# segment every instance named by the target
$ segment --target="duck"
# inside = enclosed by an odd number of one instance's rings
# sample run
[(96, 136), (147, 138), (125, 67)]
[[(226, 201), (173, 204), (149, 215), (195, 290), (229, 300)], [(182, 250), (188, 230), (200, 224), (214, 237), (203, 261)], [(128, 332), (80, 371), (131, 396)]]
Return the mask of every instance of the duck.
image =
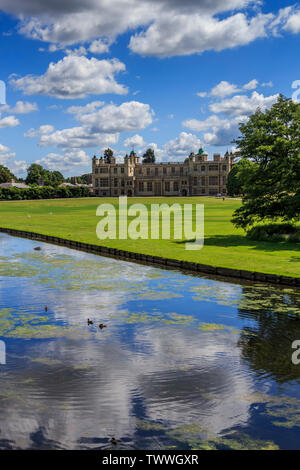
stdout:
[(111, 443), (116, 446), (118, 445), (118, 442), (113, 436), (110, 440)]
[(100, 324), (99, 325), (100, 330), (101, 329), (106, 328), (106, 325), (102, 323)]
[(93, 325), (93, 321), (88, 318), (87, 323), (89, 325)]
[(34, 250), (36, 251), (40, 251), (41, 249), (41, 247), (35, 247)]

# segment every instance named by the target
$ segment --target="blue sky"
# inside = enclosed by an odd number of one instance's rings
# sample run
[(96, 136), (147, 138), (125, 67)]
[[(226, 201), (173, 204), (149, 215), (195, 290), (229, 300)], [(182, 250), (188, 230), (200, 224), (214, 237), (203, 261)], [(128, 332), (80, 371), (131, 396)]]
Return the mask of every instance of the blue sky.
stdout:
[(49, 169), (59, 169), (66, 177), (90, 171), (90, 159), (95, 154), (100, 155), (104, 148), (111, 147), (119, 159), (134, 146), (140, 155), (149, 147), (154, 148), (158, 161), (179, 161), (202, 145), (210, 154), (232, 148), (232, 141), (238, 134), (238, 127), (259, 105), (263, 110), (275, 102), (278, 92), (291, 97), (293, 81), (300, 79), (297, 53), (300, 45), (300, 6), (294, 1), (220, 0), (66, 0), (60, 4), (54, 0), (0, 0), (1, 64), (0, 79), (6, 83), (7, 92), (6, 105), (0, 106), (0, 164), (4, 164), (23, 177), (30, 162), (38, 162)]

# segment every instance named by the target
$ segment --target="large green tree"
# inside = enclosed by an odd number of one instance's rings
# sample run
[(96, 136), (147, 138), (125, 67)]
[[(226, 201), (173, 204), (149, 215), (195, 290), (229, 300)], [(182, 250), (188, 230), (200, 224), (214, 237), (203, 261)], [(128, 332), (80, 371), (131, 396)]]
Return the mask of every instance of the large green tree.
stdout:
[(0, 184), (9, 182), (13, 179), (17, 179), (11, 171), (6, 167), (2, 165), (0, 165)]
[(29, 166), (27, 170), (27, 174), (26, 183), (29, 184), (38, 185), (40, 180), (43, 180), (45, 185), (51, 185), (55, 186), (61, 184), (64, 180), (63, 175), (58, 171), (52, 171), (45, 169), (39, 164), (34, 163)]
[(233, 222), (236, 226), (247, 228), (259, 221), (276, 219), (288, 221), (298, 220), (300, 216), (300, 105), (280, 95), (276, 103), (269, 109), (265, 111), (258, 110), (249, 118), (248, 122), (240, 126), (241, 135), (235, 142), (238, 146), (242, 158), (252, 159), (254, 164), (243, 187), (244, 189), (243, 205), (234, 213)]
[(229, 173), (227, 179), (227, 192), (229, 196), (235, 196), (244, 194), (244, 187), (249, 177), (250, 173), (253, 168), (254, 164), (250, 160), (246, 159), (241, 159), (235, 164)]

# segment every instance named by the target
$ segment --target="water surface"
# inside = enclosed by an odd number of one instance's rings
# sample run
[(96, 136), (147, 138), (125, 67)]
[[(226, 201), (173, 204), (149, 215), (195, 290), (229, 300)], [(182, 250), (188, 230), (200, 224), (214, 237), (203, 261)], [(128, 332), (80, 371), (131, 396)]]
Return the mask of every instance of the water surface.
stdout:
[[(6, 343), (7, 363), (0, 366), (0, 449), (109, 449), (112, 436), (118, 440), (120, 449), (300, 449), (300, 367), (291, 364), (292, 342), (300, 337), (300, 292), (290, 288), (280, 288), (263, 285), (241, 285), (190, 276), (180, 273), (97, 256), (61, 247), (0, 234), (0, 339)], [(87, 318), (94, 320), (94, 325), (87, 326)], [(98, 324), (103, 323), (108, 326), (100, 331)], [(33, 250), (38, 244), (42, 251)]]

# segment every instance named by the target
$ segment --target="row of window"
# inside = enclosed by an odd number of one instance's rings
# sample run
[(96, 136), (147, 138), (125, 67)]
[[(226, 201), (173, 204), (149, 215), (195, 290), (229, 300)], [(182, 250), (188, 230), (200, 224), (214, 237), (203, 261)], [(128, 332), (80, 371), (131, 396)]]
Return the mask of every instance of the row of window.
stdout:
[[(95, 179), (95, 187), (108, 187), (110, 186), (108, 178), (101, 178), (99, 179)], [(215, 186), (219, 185), (219, 176), (210, 176), (208, 182), (210, 186)], [(200, 183), (203, 187), (206, 184), (205, 177), (201, 177), (201, 181), (197, 177), (193, 177), (193, 185), (196, 186)], [(173, 185), (174, 191), (179, 191), (179, 182), (174, 180)], [(152, 183), (153, 182), (149, 181), (145, 183), (147, 184), (147, 188), (151, 188), (146, 191), (152, 191)], [(144, 186), (144, 182), (139, 182), (139, 191), (143, 191)], [(114, 187), (118, 187), (119, 182), (118, 178), (115, 178), (113, 184)], [(133, 185), (133, 182), (134, 181), (130, 180), (126, 183), (128, 187)], [(171, 183), (167, 181), (165, 183), (165, 188), (169, 188)], [(187, 185), (187, 180), (184, 180), (180, 183), (183, 185)], [(223, 176), (223, 184), (226, 185), (226, 176)], [(124, 187), (125, 185), (125, 180), (121, 180), (121, 186)], [(169, 191), (168, 189), (165, 190)]]
[[(160, 174), (178, 174), (178, 171), (176, 172), (177, 167), (161, 167), (163, 168), (155, 167), (146, 167), (146, 174), (143, 168), (138, 168), (138, 174), (142, 175), (145, 174), (148, 176), (153, 175), (157, 176)], [(106, 174), (109, 172), (109, 167), (100, 167), (95, 169), (95, 173)], [(121, 174), (125, 174), (125, 169), (124, 167), (113, 167), (113, 173), (118, 175), (118, 168), (119, 168)], [(209, 165), (208, 168), (209, 171), (219, 171), (219, 165)], [(179, 174), (182, 175), (184, 174), (184, 167), (179, 167)], [(201, 166), (201, 171), (205, 173), (207, 166)], [(222, 165), (222, 171), (227, 171), (227, 165)], [(198, 171), (200, 167), (196, 165), (194, 167), (194, 171)], [(162, 173), (158, 170), (162, 169)], [(167, 172), (168, 169), (172, 171)]]

